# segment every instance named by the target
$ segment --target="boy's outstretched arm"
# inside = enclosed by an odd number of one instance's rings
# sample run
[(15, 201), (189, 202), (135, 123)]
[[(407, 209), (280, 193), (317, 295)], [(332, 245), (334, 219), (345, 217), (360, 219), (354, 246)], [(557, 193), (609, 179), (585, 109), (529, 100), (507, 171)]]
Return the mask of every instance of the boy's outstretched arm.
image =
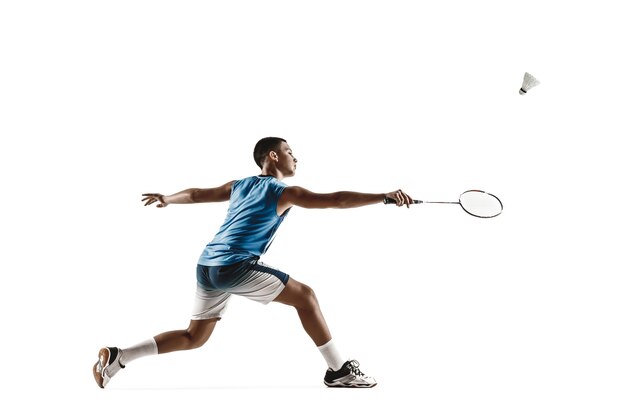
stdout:
[(148, 206), (158, 201), (156, 207), (163, 208), (170, 204), (187, 204), (213, 202), (218, 202), (229, 201), (233, 182), (231, 181), (221, 186), (213, 188), (192, 188), (181, 191), (171, 195), (166, 196), (156, 193), (150, 193), (142, 194), (143, 198), (144, 206)]
[(287, 187), (283, 192), (279, 201), (279, 206), (278, 211), (281, 212), (292, 206), (299, 206), (305, 208), (354, 208), (377, 203), (382, 203), (386, 196), (395, 200), (397, 205), (400, 206), (414, 204), (410, 196), (401, 190), (386, 193), (374, 194), (345, 191), (330, 193), (315, 193), (301, 187), (293, 186), (295, 187)]

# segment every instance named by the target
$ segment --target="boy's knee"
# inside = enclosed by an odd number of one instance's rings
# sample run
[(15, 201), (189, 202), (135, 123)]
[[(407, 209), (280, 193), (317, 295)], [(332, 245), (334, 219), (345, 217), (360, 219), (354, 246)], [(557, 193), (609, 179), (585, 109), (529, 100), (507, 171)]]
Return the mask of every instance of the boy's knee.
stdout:
[(316, 295), (314, 291), (311, 287), (308, 286), (303, 284), (301, 290), (301, 295), (302, 299), (307, 306), (317, 306), (317, 303), (318, 304)]
[(202, 346), (207, 342), (208, 338), (209, 337), (201, 334), (193, 333), (187, 331), (185, 335), (188, 341), (188, 348), (190, 349), (194, 349), (198, 348)]
[(187, 340), (189, 349), (193, 349), (198, 348), (204, 345), (209, 339), (216, 321), (220, 318), (212, 320), (210, 323), (203, 321), (201, 325), (197, 322), (192, 322), (185, 332), (185, 336)]

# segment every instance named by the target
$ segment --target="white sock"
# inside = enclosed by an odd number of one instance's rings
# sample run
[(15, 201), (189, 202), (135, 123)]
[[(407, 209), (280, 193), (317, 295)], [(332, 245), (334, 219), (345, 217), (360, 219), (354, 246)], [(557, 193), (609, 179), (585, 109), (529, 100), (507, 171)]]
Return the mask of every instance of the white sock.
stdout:
[(328, 365), (328, 367), (335, 371), (340, 369), (345, 361), (343, 360), (334, 344), (332, 339), (323, 345), (318, 347), (318, 348), (326, 361)]
[(156, 342), (154, 338), (152, 338), (137, 344), (125, 349), (121, 349), (120, 364), (125, 365), (132, 361), (141, 357), (158, 354), (158, 350)]

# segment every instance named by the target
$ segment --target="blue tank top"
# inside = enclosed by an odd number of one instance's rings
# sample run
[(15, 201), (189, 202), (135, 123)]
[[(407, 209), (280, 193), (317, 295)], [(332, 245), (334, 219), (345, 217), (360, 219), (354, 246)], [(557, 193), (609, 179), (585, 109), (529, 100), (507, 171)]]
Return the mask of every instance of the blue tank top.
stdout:
[(270, 176), (253, 176), (234, 182), (232, 186), (229, 207), (225, 221), (211, 242), (207, 244), (198, 261), (199, 265), (212, 266), (230, 265), (251, 258), (257, 258), (266, 252), (270, 245), (278, 228), (288, 213), (289, 209), (281, 216), (276, 213), (279, 198), (287, 185)]

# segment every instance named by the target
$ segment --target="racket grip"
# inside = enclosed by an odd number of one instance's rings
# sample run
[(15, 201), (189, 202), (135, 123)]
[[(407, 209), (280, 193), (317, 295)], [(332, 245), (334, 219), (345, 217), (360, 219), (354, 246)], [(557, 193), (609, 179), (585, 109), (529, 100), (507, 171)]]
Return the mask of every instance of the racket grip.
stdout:
[[(396, 200), (388, 197), (385, 197), (383, 201), (384, 204), (396, 204)], [(413, 200), (413, 204), (420, 204), (424, 202), (421, 200)]]

